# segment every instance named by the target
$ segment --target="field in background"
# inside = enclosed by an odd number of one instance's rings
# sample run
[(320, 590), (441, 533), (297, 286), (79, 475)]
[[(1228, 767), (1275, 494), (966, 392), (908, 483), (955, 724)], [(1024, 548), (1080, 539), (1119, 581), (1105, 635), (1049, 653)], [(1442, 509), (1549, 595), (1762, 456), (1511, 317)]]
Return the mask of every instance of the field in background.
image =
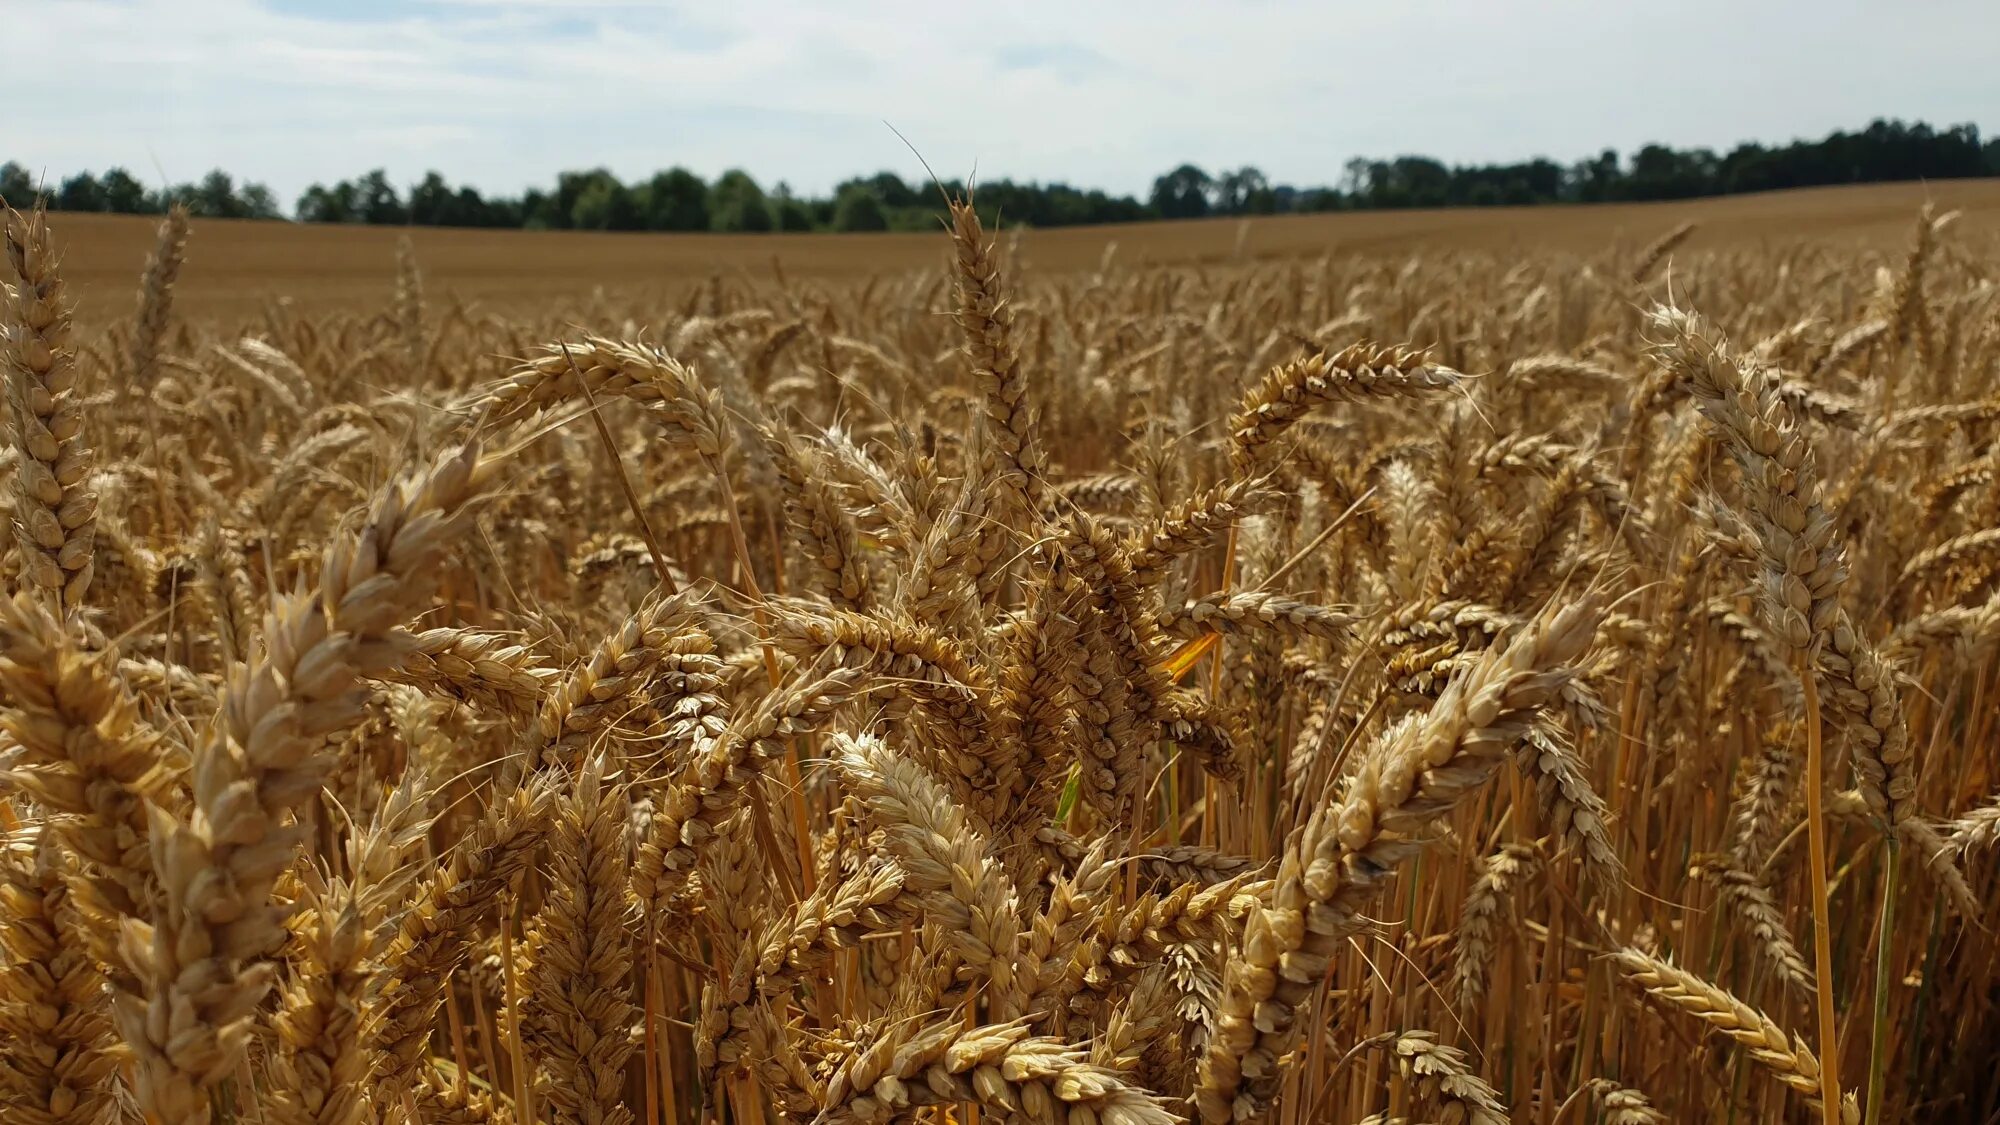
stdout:
[[(774, 260), (794, 278), (852, 277), (938, 266), (943, 258), (939, 236), (922, 234), (674, 235), (314, 226), (199, 219), (176, 301), (187, 314), (254, 311), (267, 296), (282, 294), (302, 304), (350, 307), (379, 306), (393, 285), (396, 243), (408, 233), (434, 295), (459, 294), (497, 311), (523, 311), (549, 300), (573, 305), (599, 288), (615, 298), (658, 295), (717, 274), (771, 278)], [(1701, 224), (1689, 249), (1724, 249), (1805, 239), (1885, 249), (1906, 237), (1910, 214), (1925, 200), (1964, 211), (1958, 238), (1971, 246), (2000, 229), (2000, 179), (1813, 189), (1677, 203), (1356, 213), (1213, 220), (1024, 232), (1025, 266), (1052, 273), (1093, 268), (1114, 241), (1124, 263), (1210, 262), (1346, 251), (1373, 256), (1428, 250), (1530, 250), (1591, 254), (1618, 243), (1640, 244), (1685, 220)], [(131, 288), (151, 247), (156, 218), (77, 214), (51, 217), (66, 252), (65, 269), (86, 322), (130, 314)]]

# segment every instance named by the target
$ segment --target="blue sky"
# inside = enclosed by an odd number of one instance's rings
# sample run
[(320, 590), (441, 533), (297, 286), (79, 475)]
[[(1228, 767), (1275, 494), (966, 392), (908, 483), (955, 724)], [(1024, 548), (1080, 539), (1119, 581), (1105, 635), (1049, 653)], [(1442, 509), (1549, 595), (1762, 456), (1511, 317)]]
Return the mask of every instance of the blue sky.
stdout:
[(0, 154), (52, 176), (122, 164), (147, 181), (193, 179), (215, 165), (270, 184), (287, 203), (307, 185), (382, 167), (404, 183), (431, 167), (488, 191), (515, 192), (564, 168), (606, 166), (629, 180), (678, 163), (711, 177), (731, 166), (816, 194), (851, 173), (922, 171), (892, 124), (944, 175), (1012, 176), (1143, 193), (1154, 175), (1186, 159), (1214, 169), (1253, 163), (1280, 182), (1333, 183), (1350, 156), (1421, 152), (1460, 162), (1546, 154), (1566, 161), (1609, 145), (1628, 151), (1649, 140), (1713, 145), (1818, 135), (1884, 114), (2000, 129), (2000, 2), (1941, 0), (1906, 6), (1851, 0), (1706, 0), (1645, 4), (1616, 0), (1372, 0), (1022, 0), (1000, 5), (882, 2), (547, 0), (5, 0), (15, 95), (0, 131)]

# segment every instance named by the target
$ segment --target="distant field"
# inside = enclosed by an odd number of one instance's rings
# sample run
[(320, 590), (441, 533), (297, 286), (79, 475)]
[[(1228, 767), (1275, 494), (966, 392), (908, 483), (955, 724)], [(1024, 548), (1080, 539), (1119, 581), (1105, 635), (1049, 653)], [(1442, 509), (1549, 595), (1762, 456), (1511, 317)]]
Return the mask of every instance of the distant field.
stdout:
[[(1643, 241), (1686, 219), (1702, 224), (1689, 246), (1711, 248), (1805, 239), (1889, 247), (1906, 240), (1912, 215), (1924, 199), (1966, 212), (1957, 238), (1974, 246), (2000, 230), (2000, 179), (1813, 189), (1679, 203), (1358, 213), (1258, 218), (1176, 222), (1026, 232), (1022, 241), (1031, 269), (1056, 272), (1093, 267), (1113, 241), (1123, 261), (1225, 261), (1238, 254), (1264, 259), (1342, 251), (1378, 256), (1422, 249), (1506, 250), (1511, 247), (1586, 253), (1619, 241)], [(666, 292), (717, 273), (769, 274), (775, 261), (793, 277), (855, 277), (939, 265), (949, 242), (932, 234), (731, 236), (451, 230), (410, 229), (431, 292), (460, 294), (490, 306), (516, 309), (554, 300), (576, 301), (600, 287), (617, 296)], [(189, 314), (222, 313), (253, 307), (271, 293), (328, 305), (368, 305), (384, 300), (393, 282), (395, 246), (403, 228), (313, 226), (207, 219), (195, 222), (188, 263), (175, 298)], [(124, 314), (152, 240), (155, 219), (128, 216), (58, 215), (53, 225), (86, 321)]]

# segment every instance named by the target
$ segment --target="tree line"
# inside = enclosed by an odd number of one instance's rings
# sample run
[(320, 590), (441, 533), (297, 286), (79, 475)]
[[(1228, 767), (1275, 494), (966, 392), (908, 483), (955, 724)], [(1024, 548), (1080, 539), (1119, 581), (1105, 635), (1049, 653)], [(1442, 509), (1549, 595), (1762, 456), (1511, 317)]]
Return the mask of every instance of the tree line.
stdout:
[[(1919, 121), (1877, 120), (1864, 129), (1776, 146), (1744, 142), (1725, 153), (1648, 144), (1626, 158), (1613, 149), (1565, 165), (1543, 157), (1510, 164), (1450, 165), (1425, 156), (1349, 160), (1336, 185), (1305, 187), (1273, 183), (1254, 166), (1214, 173), (1186, 163), (1158, 177), (1144, 200), (1063, 184), (990, 181), (978, 186), (979, 209), (1013, 224), (1043, 227), (1165, 219), (1323, 211), (1680, 199), (1807, 186), (2000, 175), (2000, 139), (1985, 141), (1970, 123), (1939, 130)], [(516, 197), (488, 196), (467, 185), (454, 186), (435, 170), (402, 190), (381, 169), (330, 185), (314, 184), (298, 198), (290, 216), (300, 222), (626, 231), (866, 231), (934, 229), (944, 210), (937, 191), (887, 172), (844, 181), (825, 197), (799, 197), (780, 181), (768, 192), (743, 170), (729, 170), (711, 182), (678, 166), (628, 184), (604, 168), (559, 173), (552, 188), (533, 188)], [(19, 201), (42, 191), (54, 210), (157, 214), (176, 201), (205, 217), (286, 218), (269, 188), (213, 170), (201, 182), (150, 190), (124, 169), (79, 173), (46, 188), (18, 163), (0, 164), (0, 196)]]
[(198, 182), (149, 189), (126, 169), (114, 167), (100, 176), (85, 171), (52, 185), (41, 184), (29, 170), (17, 162), (0, 163), (0, 196), (16, 206), (41, 194), (51, 210), (137, 214), (163, 214), (173, 202), (183, 203), (195, 214), (209, 217), (279, 219), (286, 217), (271, 189), (259, 182), (238, 183), (229, 174), (217, 169)]

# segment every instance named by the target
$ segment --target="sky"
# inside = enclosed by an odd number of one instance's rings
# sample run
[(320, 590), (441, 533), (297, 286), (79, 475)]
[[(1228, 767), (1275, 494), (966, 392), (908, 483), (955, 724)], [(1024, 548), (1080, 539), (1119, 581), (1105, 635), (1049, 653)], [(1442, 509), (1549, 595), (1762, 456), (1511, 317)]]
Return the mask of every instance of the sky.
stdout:
[(552, 182), (557, 169), (605, 166), (629, 181), (678, 163), (710, 178), (733, 166), (808, 195), (880, 169), (921, 177), (917, 150), (941, 176), (1054, 180), (1143, 196), (1156, 175), (1187, 160), (1213, 170), (1254, 164), (1277, 183), (1334, 184), (1348, 158), (1420, 153), (1459, 163), (1549, 156), (1567, 162), (1611, 146), (1628, 153), (1647, 141), (1726, 148), (1741, 140), (1788, 141), (1891, 116), (2000, 131), (2000, 2), (1852, 0), (1372, 0), (1011, 0), (1006, 4), (748, 0), (0, 0), (14, 93), (0, 114), (0, 154), (50, 178), (121, 164), (147, 183), (193, 181), (214, 166), (270, 185), (287, 204), (306, 187), (383, 167), (402, 184), (435, 167), (451, 181), (505, 194)]

